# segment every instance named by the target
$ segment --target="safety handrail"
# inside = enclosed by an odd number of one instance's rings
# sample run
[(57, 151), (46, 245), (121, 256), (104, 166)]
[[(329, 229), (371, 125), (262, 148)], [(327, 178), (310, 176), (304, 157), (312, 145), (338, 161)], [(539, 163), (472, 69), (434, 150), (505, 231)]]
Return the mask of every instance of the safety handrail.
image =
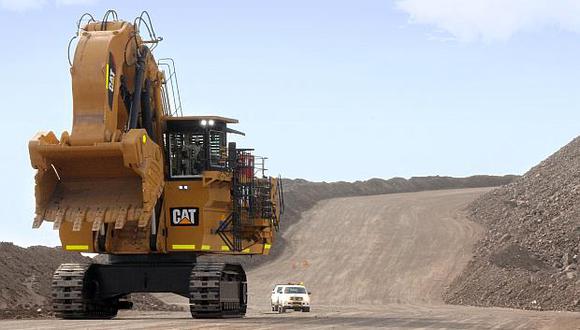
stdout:
[(158, 66), (166, 69), (167, 70), (162, 69), (165, 75), (163, 98), (165, 103), (164, 105), (165, 109), (165, 114), (169, 116), (183, 116), (182, 106), (180, 93), (175, 66), (175, 61), (171, 58), (162, 58), (158, 60)]

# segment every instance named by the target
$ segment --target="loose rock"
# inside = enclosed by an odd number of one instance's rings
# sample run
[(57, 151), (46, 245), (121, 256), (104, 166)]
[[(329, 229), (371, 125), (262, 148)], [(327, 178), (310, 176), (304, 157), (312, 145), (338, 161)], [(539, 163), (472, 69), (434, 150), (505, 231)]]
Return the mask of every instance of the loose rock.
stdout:
[[(560, 310), (580, 311), (576, 286), (572, 280), (578, 279), (578, 256), (580, 249), (580, 136), (515, 181), (482, 196), (467, 208), (472, 220), (487, 227), (488, 232), (481, 241), (476, 244), (474, 253), (479, 257), (471, 261), (463, 272), (452, 284), (444, 295), (447, 303), (484, 306), (494, 306), (529, 309)], [(496, 289), (499, 283), (505, 284), (500, 291)]]

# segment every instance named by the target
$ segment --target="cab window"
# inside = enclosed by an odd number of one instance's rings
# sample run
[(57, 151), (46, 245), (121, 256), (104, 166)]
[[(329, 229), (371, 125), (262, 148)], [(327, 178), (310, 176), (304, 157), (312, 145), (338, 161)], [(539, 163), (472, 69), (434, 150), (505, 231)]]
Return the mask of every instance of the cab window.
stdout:
[(202, 134), (191, 132), (170, 132), (167, 137), (167, 147), (169, 156), (170, 170), (170, 178), (187, 178), (200, 176), (205, 166), (204, 138)]
[(212, 167), (224, 167), (227, 156), (225, 152), (226, 152), (226, 144), (225, 133), (221, 131), (211, 130), (209, 137), (209, 143), (210, 165)]

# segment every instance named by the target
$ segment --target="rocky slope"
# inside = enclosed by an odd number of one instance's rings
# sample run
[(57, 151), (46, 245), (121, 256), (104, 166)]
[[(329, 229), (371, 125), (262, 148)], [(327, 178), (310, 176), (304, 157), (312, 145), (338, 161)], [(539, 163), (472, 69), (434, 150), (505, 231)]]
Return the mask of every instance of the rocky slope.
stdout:
[(545, 160), (514, 182), (484, 195), (468, 207), (472, 220), (489, 228), (485, 236), (475, 247), (474, 257), (462, 274), (452, 283), (445, 296), (446, 303), (509, 307), (529, 309), (580, 311), (580, 285), (579, 270), (580, 238), (580, 136)]

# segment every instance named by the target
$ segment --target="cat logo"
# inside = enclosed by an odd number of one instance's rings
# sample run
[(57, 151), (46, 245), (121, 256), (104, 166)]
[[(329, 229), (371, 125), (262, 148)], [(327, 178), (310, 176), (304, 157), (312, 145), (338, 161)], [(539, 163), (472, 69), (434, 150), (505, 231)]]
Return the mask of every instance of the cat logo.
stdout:
[(114, 89), (115, 75), (114, 68), (110, 67), (109, 69), (108, 84), (108, 90), (112, 93), (114, 93)]
[(171, 218), (171, 226), (195, 226), (199, 225), (199, 208), (191, 207), (178, 207), (176, 208), (170, 208)]
[(115, 65), (112, 53), (109, 53), (109, 60), (107, 64), (106, 63), (105, 82), (105, 87), (107, 91), (108, 97), (108, 104), (111, 111), (113, 107), (113, 103), (115, 84), (115, 80), (116, 76), (115, 69)]

